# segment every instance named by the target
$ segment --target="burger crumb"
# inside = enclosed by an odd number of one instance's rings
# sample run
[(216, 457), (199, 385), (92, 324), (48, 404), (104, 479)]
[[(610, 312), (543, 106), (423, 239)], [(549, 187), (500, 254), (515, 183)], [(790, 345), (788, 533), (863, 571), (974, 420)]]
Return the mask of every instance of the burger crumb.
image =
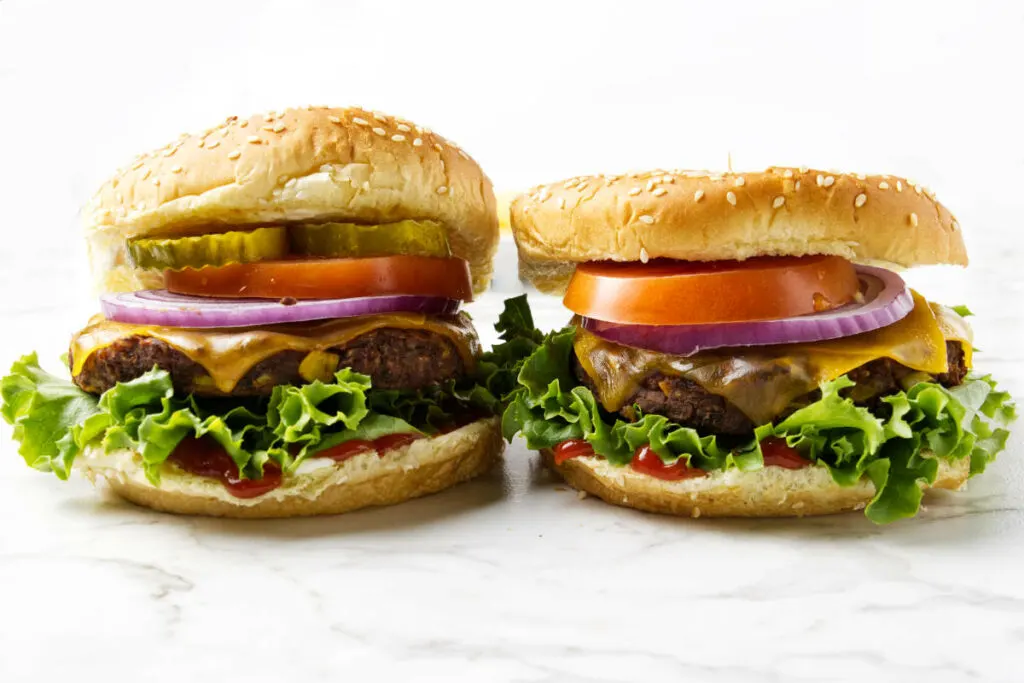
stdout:
[(701, 515), (701, 511), (699, 507), (694, 507), (692, 510), (691, 515), (693, 519), (699, 518)]
[(292, 306), (298, 303), (296, 298), (288, 296), (290, 297), (285, 297), (280, 300), (280, 303), (285, 306)]
[(578, 491), (577, 492), (577, 497), (579, 500), (583, 500), (588, 497), (588, 495), (586, 491), (580, 490)]

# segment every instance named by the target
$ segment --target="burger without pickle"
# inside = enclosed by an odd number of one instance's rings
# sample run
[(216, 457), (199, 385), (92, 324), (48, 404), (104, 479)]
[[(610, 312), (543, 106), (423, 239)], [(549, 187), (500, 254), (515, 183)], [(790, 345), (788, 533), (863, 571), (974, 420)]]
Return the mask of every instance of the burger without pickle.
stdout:
[(328, 514), (397, 502), (440, 490), (485, 472), (502, 453), (496, 398), (484, 386), (497, 367), (482, 358), (476, 332), (460, 305), (489, 284), (499, 229), (491, 183), (477, 164), (454, 143), (408, 121), (356, 108), (307, 107), (243, 119), (235, 118), (138, 158), (103, 185), (85, 211), (86, 240), (103, 312), (72, 337), (69, 356), (71, 383), (42, 371), (34, 354), (20, 359), (2, 381), (3, 410), (28, 465), (66, 478), (73, 469), (106, 480), (114, 491), (134, 503), (170, 512), (246, 517)]
[(565, 293), (564, 303), (575, 315), (569, 328), (541, 336), (521, 311), (519, 336), (533, 349), (520, 364), (502, 423), (506, 438), (521, 433), (571, 485), (615, 504), (651, 511), (698, 516), (778, 516), (820, 514), (865, 508), (868, 518), (881, 523), (917, 514), (924, 487), (955, 489), (984, 468), (1004, 446), (1014, 406), (989, 377), (972, 375), (972, 335), (963, 310), (934, 304), (907, 287), (895, 269), (922, 264), (968, 264), (958, 221), (926, 189), (896, 176), (864, 176), (791, 168), (772, 168), (762, 173), (653, 172), (618, 176), (587, 176), (538, 187), (512, 201), (511, 224), (519, 250), (521, 275), (544, 292)]

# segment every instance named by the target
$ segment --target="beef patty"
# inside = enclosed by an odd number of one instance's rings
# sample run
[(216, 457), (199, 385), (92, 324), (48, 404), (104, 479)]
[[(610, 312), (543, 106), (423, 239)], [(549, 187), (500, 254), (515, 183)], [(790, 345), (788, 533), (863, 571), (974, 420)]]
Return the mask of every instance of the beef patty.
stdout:
[[(374, 387), (385, 389), (418, 389), (460, 376), (465, 372), (463, 361), (454, 344), (443, 336), (428, 331), (391, 328), (380, 328), (359, 336), (343, 347), (328, 349), (339, 356), (338, 369), (347, 367), (371, 377)], [(206, 396), (222, 396), (203, 367), (163, 341), (146, 336), (133, 336), (91, 353), (79, 374), (74, 376), (74, 383), (87, 392), (100, 394), (119, 382), (130, 381), (157, 366), (169, 372), (176, 391)], [(269, 395), (276, 384), (298, 385), (308, 383), (298, 372), (305, 353), (297, 351), (282, 351), (257, 363), (242, 377), (230, 395), (235, 396), (252, 396)]]
[[(655, 372), (643, 379), (637, 389), (624, 404), (619, 413), (631, 421), (635, 416), (634, 406), (638, 406), (642, 412), (663, 415), (675, 422), (695, 429), (705, 434), (744, 435), (751, 433), (756, 425), (741, 411), (721, 396), (708, 392), (696, 383), (684, 378)], [(858, 386), (844, 390), (844, 395), (852, 395), (858, 405), (876, 405), (881, 397), (901, 390), (900, 380), (916, 372), (890, 359), (881, 358), (851, 370), (848, 375)], [(961, 384), (967, 372), (964, 352), (959, 341), (947, 341), (948, 372), (937, 375), (934, 379), (947, 387)], [(580, 382), (594, 390), (594, 383), (574, 358), (575, 373)]]

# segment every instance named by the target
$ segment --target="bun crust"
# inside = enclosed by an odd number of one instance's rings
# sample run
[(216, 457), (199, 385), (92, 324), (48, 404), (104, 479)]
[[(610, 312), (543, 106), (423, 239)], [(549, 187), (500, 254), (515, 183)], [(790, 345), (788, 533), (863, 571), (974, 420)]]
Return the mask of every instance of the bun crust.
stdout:
[[(838, 486), (824, 467), (809, 467), (797, 470), (769, 467), (753, 472), (714, 472), (705, 477), (675, 481), (665, 481), (634, 471), (627, 467), (616, 467), (599, 458), (574, 458), (555, 466), (550, 450), (541, 452), (546, 463), (575, 488), (598, 497), (611, 504), (657, 513), (696, 517), (787, 517), (830, 514), (861, 509), (871, 500), (876, 490), (867, 477), (851, 488)], [(955, 462), (940, 461), (937, 479), (932, 488), (959, 490), (969, 476), (969, 457)]]
[(446, 225), (453, 254), (470, 262), (476, 291), (484, 291), (490, 279), (498, 237), (496, 202), (491, 182), (476, 162), (452, 142), (411, 122), (358, 108), (307, 107), (245, 118), (231, 117), (218, 126), (198, 134), (184, 136), (161, 149), (140, 156), (102, 186), (82, 213), (93, 272), (101, 291), (121, 291), (162, 286), (158, 273), (135, 270), (128, 261), (124, 244), (127, 237), (174, 234), (199, 234), (226, 227), (278, 222), (339, 220), (368, 223), (385, 223), (408, 219), (433, 219)]
[(177, 485), (155, 486), (146, 479), (136, 455), (125, 452), (127, 457), (110, 462), (108, 458), (94, 452), (86, 454), (83, 470), (88, 477), (105, 479), (112, 490), (124, 499), (141, 506), (176, 514), (244, 518), (274, 518), (336, 514), (373, 506), (390, 505), (439, 491), (487, 472), (498, 460), (504, 448), (498, 418), (487, 418), (434, 438), (415, 441), (407, 446), (389, 451), (382, 458), (372, 452), (354, 457), (342, 463), (295, 476), (285, 486), (254, 499), (236, 499), (227, 494), (218, 481), (179, 475)]
[(924, 187), (894, 176), (863, 176), (814, 170), (772, 167), (763, 172), (710, 174), (703, 171), (657, 171), (616, 176), (586, 176), (537, 187), (513, 200), (510, 219), (519, 252), (521, 278), (547, 293), (562, 292), (579, 261), (638, 261), (661, 257), (690, 261), (737, 260), (766, 255), (835, 254), (857, 262), (879, 262), (907, 267), (928, 264), (968, 265), (960, 227), (952, 214)]

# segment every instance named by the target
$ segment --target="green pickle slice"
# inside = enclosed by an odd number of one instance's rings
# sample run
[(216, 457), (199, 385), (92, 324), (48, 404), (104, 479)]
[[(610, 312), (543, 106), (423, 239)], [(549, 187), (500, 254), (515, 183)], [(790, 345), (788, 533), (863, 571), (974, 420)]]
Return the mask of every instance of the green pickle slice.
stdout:
[(438, 222), (426, 220), (403, 220), (398, 222), (376, 225), (366, 225), (350, 223), (328, 223), (295, 225), (290, 228), (291, 247), (295, 254), (322, 257), (366, 257), (388, 255), (409, 255), (447, 257), (451, 255), (444, 226)]
[(135, 267), (179, 270), (185, 268), (200, 268), (204, 266), (219, 266), (235, 263), (241, 263), (284, 258), (288, 252), (288, 233), (284, 227), (264, 227), (249, 231), (236, 231), (177, 238), (146, 238), (130, 240), (127, 247)]

